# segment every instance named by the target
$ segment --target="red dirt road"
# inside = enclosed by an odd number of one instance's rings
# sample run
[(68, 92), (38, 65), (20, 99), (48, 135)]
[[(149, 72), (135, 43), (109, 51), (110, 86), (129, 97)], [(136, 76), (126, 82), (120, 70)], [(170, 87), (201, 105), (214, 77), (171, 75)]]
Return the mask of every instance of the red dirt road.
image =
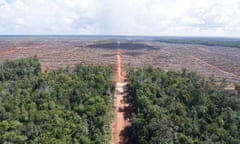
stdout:
[(126, 104), (124, 102), (124, 87), (125, 87), (127, 83), (122, 82), (118, 82), (116, 83), (115, 98), (114, 103), (115, 111), (114, 116), (115, 114), (115, 121), (114, 119), (113, 124), (112, 137), (113, 139), (111, 143), (114, 144), (123, 144), (123, 142), (122, 142), (124, 138), (121, 135), (121, 133), (125, 128), (128, 124), (127, 120), (125, 120), (124, 115), (124, 110), (126, 106)]
[[(123, 67), (121, 63), (121, 53), (119, 47), (117, 50), (117, 60), (115, 72), (116, 85), (115, 89), (114, 100), (114, 120), (112, 124), (112, 139), (111, 144), (123, 144), (124, 139), (122, 135), (121, 136), (121, 132), (123, 132), (127, 125), (127, 121), (125, 118), (125, 108), (127, 105), (124, 98), (126, 94), (125, 92), (125, 88), (127, 84), (128, 83), (124, 82), (125, 76), (124, 77)], [(118, 47), (120, 44), (119, 42)]]

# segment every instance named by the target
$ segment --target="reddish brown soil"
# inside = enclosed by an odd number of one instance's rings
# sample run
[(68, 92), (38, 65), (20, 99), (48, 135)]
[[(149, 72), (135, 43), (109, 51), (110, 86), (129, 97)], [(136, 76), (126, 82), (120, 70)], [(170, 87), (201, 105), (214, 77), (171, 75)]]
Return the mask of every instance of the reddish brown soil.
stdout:
[(211, 64), (210, 64), (203, 60), (195, 56), (191, 56), (192, 58), (202, 63), (211, 68), (215, 70), (223, 73), (229, 75), (236, 76), (236, 77), (238, 76), (234, 74), (223, 70)]
[[(124, 135), (122, 135), (123, 132), (126, 128), (128, 124), (126, 119), (125, 118), (126, 112), (125, 110), (127, 106), (125, 98), (126, 96), (126, 92), (125, 87), (126, 89), (127, 83), (123, 81), (127, 78), (125, 78), (125, 74), (123, 73), (124, 69), (124, 68), (122, 65), (122, 56), (119, 48), (118, 47), (116, 56), (117, 61), (116, 62), (115, 75), (116, 87), (115, 85), (114, 104), (114, 118), (112, 126), (112, 139), (111, 144), (124, 144)], [(121, 44), (119, 42), (118, 46)]]
[[(170, 44), (158, 42), (146, 41), (138, 41), (130, 42), (127, 40), (121, 40), (121, 51), (122, 55), (121, 59), (122, 63), (134, 67), (143, 66), (147, 64), (151, 65), (155, 67), (159, 67), (167, 71), (169, 70), (180, 71), (183, 69), (190, 71), (195, 71), (207, 78), (213, 76), (218, 80), (225, 79), (231, 83), (240, 82), (240, 48), (218, 47), (205, 46), (201, 45), (181, 44)], [(78, 39), (72, 40), (57, 39), (51, 40), (41, 39), (43, 40), (27, 39), (17, 39), (13, 40), (0, 40), (0, 63), (8, 59), (14, 59), (26, 57), (31, 57), (35, 55), (39, 58), (43, 68), (42, 71), (46, 72), (50, 69), (55, 69), (67, 66), (73, 66), (80, 63), (85, 64), (106, 64), (117, 65), (118, 69), (121, 69), (122, 64), (117, 63), (116, 52), (117, 45), (116, 40), (82, 40)], [(121, 143), (123, 138), (120, 134), (125, 129), (128, 124), (127, 120), (124, 117), (124, 108), (128, 106), (124, 101), (124, 95), (125, 97), (124, 88), (126, 84), (121, 80), (117, 82), (115, 97), (115, 119), (113, 123), (113, 128), (112, 132), (113, 138), (113, 143), (116, 144)], [(120, 71), (115, 75), (124, 75)], [(231, 85), (228, 89), (233, 89), (235, 85)]]
[[(170, 44), (158, 42), (146, 41), (134, 41), (120, 40), (121, 42), (122, 63), (127, 64), (134, 67), (149, 64), (155, 67), (160, 67), (165, 70), (171, 70), (180, 71), (183, 69), (190, 71), (195, 71), (206, 77), (214, 76), (218, 80), (226, 79), (227, 81), (234, 82), (240, 82), (240, 48), (236, 48), (209, 46), (185, 44)], [(87, 64), (109, 64), (116, 65), (116, 54), (117, 40), (85, 40), (77, 39), (73, 40), (55, 39), (50, 40), (28, 39), (2, 40), (0, 42), (0, 63), (8, 59), (13, 59), (37, 55), (43, 67), (54, 69), (67, 66), (73, 66), (80, 63)]]
[(113, 122), (112, 136), (113, 140), (112, 143), (115, 144), (123, 144), (124, 138), (121, 134), (125, 129), (128, 125), (128, 121), (125, 118), (125, 114), (124, 110), (127, 105), (125, 102), (124, 97), (125, 93), (124, 92), (124, 88), (127, 84), (123, 82), (117, 82), (116, 85), (115, 98), (114, 102), (114, 106), (115, 110), (114, 115), (115, 118)]

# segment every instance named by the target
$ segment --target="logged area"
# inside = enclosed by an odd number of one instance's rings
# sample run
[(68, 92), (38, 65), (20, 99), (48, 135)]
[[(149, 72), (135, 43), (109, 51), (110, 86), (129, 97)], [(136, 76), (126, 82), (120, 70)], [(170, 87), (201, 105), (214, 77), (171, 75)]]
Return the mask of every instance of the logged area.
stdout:
[[(159, 67), (165, 70), (171, 70), (180, 71), (183, 69), (190, 71), (195, 71), (206, 77), (214, 76), (218, 80), (226, 79), (232, 82), (238, 82), (240, 79), (240, 48), (212, 46), (208, 46), (196, 44), (171, 44), (157, 41), (147, 40), (130, 40), (120, 39), (122, 56), (122, 63), (135, 67), (146, 65), (151, 65), (155, 67)], [(56, 69), (60, 67), (71, 66), (81, 63), (84, 64), (116, 64), (116, 51), (117, 45), (116, 40), (106, 39), (108, 40), (90, 39), (34, 39), (27, 38), (23, 39), (10, 39), (6, 40), (2, 39), (0, 41), (0, 63), (8, 59), (13, 59), (33, 56), (36, 55), (40, 60), (43, 67), (43, 71), (47, 71), (50, 69)]]
[(219, 143), (240, 144), (240, 139), (240, 62), (240, 48), (236, 48), (191, 44), (166, 43), (154, 40), (100, 39), (52, 39), (21, 38), (17, 39), (0, 39), (0, 143), (56, 143), (131, 144), (146, 144), (169, 143), (177, 144), (194, 143)]

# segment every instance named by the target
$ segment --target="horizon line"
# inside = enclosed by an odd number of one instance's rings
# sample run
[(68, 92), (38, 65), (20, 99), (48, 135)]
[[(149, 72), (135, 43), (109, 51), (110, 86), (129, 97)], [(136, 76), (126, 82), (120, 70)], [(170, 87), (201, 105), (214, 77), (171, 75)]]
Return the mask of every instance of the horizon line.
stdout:
[(77, 36), (86, 37), (137, 37), (142, 38), (140, 37), (156, 38), (167, 37), (174, 38), (231, 38), (229, 39), (235, 38), (240, 39), (240, 37), (238, 36), (210, 36), (192, 35), (160, 35), (124, 35), (118, 34), (120, 35), (114, 34), (0, 34), (0, 37), (29, 37), (34, 36), (32, 37), (51, 36), (61, 37), (68, 36), (79, 37)]

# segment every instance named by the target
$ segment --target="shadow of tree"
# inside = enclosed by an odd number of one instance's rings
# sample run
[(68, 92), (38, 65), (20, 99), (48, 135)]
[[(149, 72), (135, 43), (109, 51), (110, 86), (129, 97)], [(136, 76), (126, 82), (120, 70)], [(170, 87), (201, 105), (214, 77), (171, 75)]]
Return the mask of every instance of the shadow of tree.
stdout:
[(120, 110), (124, 112), (124, 119), (129, 122), (129, 124), (125, 129), (120, 132), (120, 135), (122, 138), (121, 142), (118, 144), (135, 144), (137, 143), (136, 134), (132, 125), (131, 126), (131, 121), (132, 115), (134, 108), (133, 100), (131, 96), (131, 92), (130, 90), (129, 83), (124, 89), (124, 95), (123, 102), (127, 105), (124, 107), (125, 108)]

